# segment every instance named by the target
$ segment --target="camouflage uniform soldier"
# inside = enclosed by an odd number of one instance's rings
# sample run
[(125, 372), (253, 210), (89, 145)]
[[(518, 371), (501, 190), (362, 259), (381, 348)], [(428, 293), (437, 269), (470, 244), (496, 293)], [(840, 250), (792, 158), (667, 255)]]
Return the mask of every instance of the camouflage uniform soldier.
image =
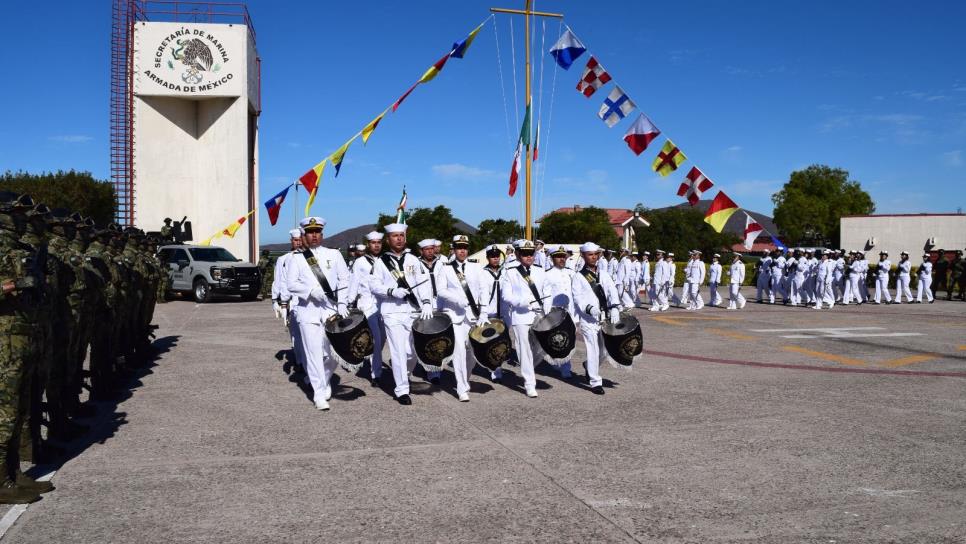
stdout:
[(257, 264), (262, 279), (261, 292), (263, 299), (271, 296), (271, 287), (274, 280), (274, 267), (271, 261), (269, 250), (261, 250), (261, 256)]
[(949, 272), (948, 281), (946, 284), (947, 296), (947, 300), (952, 300), (955, 287), (958, 281), (960, 288), (960, 298), (962, 298), (963, 292), (963, 283), (961, 279), (966, 269), (964, 269), (963, 252), (958, 250), (957, 250), (952, 262), (949, 265)]
[(37, 345), (33, 339), (37, 326), (36, 312), (39, 299), (39, 288), (43, 279), (37, 269), (37, 254), (32, 248), (19, 240), (24, 231), (26, 220), (24, 211), (34, 205), (29, 198), (3, 192), (0, 196), (0, 316), (0, 455), (2, 464), (0, 474), (0, 503), (7, 504), (29, 503), (39, 499), (40, 494), (54, 489), (50, 482), (36, 482), (20, 472), (20, 446), (23, 421), (27, 411), (30, 365), (36, 358), (35, 351)]
[(122, 359), (133, 351), (132, 325), (137, 301), (137, 294), (135, 290), (135, 279), (132, 264), (124, 255), (124, 249), (126, 245), (126, 238), (117, 227), (117, 234), (112, 238), (108, 249), (119, 274), (115, 280), (118, 286), (118, 303), (115, 309), (116, 315), (112, 341), (115, 347), (113, 366), (114, 377), (118, 378), (124, 367)]
[(120, 233), (117, 225), (112, 223), (105, 228), (96, 230), (96, 237), (89, 245), (85, 255), (100, 272), (106, 282), (96, 309), (91, 347), (90, 366), (91, 400), (111, 400), (114, 386), (114, 370), (118, 349), (116, 335), (120, 314), (119, 309), (120, 301), (126, 294), (123, 290), (121, 271), (110, 247), (111, 241)]
[(72, 314), (71, 341), (68, 364), (70, 368), (66, 405), (69, 412), (77, 415), (79, 408), (79, 399), (83, 386), (83, 367), (92, 338), (97, 317), (97, 308), (101, 303), (102, 291), (106, 286), (103, 271), (86, 252), (94, 235), (94, 222), (75, 213), (71, 216), (75, 223), (76, 234), (69, 246), (70, 250), (82, 259), (77, 280), (72, 287), (69, 300)]
[(947, 278), (949, 267), (949, 262), (946, 258), (945, 251), (944, 249), (937, 249), (937, 259), (934, 265), (933, 272), (933, 291), (936, 298), (938, 298), (938, 291), (947, 288)]

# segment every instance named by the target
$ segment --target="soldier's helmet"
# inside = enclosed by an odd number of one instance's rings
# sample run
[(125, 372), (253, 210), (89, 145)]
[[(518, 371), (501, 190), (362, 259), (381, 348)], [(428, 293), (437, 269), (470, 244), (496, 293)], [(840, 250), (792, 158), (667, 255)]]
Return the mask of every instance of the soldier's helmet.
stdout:
[(162, 221), (166, 224), (170, 224), (172, 221), (172, 219), (168, 217), (167, 217)]

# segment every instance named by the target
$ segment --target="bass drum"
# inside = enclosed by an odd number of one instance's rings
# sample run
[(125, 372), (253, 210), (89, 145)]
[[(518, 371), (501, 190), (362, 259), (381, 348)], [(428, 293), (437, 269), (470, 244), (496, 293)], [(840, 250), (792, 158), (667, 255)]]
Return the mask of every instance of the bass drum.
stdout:
[(629, 313), (621, 314), (620, 321), (613, 323), (607, 322), (602, 325), (601, 330), (603, 334), (605, 351), (612, 360), (622, 367), (630, 367), (633, 363), (635, 358), (643, 353), (643, 335), (638, 319)]
[(504, 321), (498, 318), (491, 318), (488, 323), (473, 328), (469, 334), (469, 341), (477, 361), (491, 371), (495, 371), (510, 359), (512, 347), (510, 336)]
[(532, 324), (531, 332), (537, 340), (542, 349), (549, 358), (552, 364), (559, 365), (568, 361), (576, 346), (576, 327), (571, 316), (564, 308), (554, 307), (551, 311)]
[(419, 362), (427, 372), (439, 372), (451, 360), (454, 352), (455, 342), (454, 328), (450, 317), (443, 312), (435, 311), (431, 319), (415, 319), (412, 328), (414, 347)]
[(353, 308), (345, 318), (335, 314), (327, 319), (324, 325), (325, 333), (330, 343), (332, 350), (339, 360), (340, 365), (350, 371), (354, 371), (361, 367), (367, 357), (371, 356), (374, 351), (374, 344), (372, 332), (369, 327), (368, 321), (362, 311)]

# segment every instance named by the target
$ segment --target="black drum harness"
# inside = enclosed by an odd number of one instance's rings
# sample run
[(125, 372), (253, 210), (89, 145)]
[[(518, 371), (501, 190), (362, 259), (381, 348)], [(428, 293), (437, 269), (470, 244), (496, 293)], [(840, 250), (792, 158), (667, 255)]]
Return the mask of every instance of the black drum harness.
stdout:
[(473, 313), (475, 318), (479, 319), (480, 313), (480, 307), (476, 302), (466, 281), (465, 275), (463, 272), (463, 267), (465, 267), (465, 263), (459, 263), (454, 260), (451, 264), (452, 267), (467, 299), (469, 306)]
[(318, 281), (327, 298), (333, 303), (338, 303), (337, 297), (335, 293), (321, 269), (317, 259), (311, 249), (307, 248), (302, 253), (302, 255), (306, 260), (311, 270)]

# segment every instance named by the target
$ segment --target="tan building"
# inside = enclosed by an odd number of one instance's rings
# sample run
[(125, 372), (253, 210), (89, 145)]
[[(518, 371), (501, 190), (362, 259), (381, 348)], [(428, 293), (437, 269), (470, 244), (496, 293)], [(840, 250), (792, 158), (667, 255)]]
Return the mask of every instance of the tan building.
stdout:
[(841, 247), (847, 250), (861, 250), (875, 254), (881, 251), (887, 251), (891, 259), (895, 260), (901, 251), (907, 251), (914, 260), (920, 257), (924, 252), (938, 249), (953, 250), (966, 248), (966, 214), (884, 214), (879, 215), (843, 216), (840, 221), (841, 237)]

